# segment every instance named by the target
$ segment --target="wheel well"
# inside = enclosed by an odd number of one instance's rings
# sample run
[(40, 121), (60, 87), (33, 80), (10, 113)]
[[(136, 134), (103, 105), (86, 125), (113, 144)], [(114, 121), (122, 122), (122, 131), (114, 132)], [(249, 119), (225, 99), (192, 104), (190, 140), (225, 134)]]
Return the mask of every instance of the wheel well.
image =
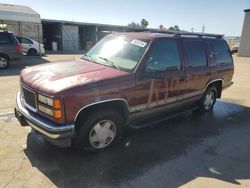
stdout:
[(29, 51), (33, 50), (37, 52), (38, 51), (34, 48), (31, 48), (27, 51)]
[(6, 54), (0, 53), (0, 56), (4, 56), (5, 57), (9, 60), (10, 60), (9, 56)]
[(76, 128), (78, 127), (79, 123), (79, 122), (83, 122), (89, 115), (90, 114), (94, 113), (99, 110), (108, 109), (112, 109), (121, 114), (125, 121), (127, 121), (128, 117), (128, 106), (126, 102), (121, 100), (114, 100), (116, 101), (111, 101), (97, 104), (89, 106), (89, 107), (84, 108), (78, 113), (76, 119), (75, 117), (75, 122)]
[(221, 98), (222, 88), (222, 80), (219, 80), (215, 81), (211, 83), (207, 86), (207, 88), (211, 86), (217, 87), (216, 88), (218, 93), (217, 94), (217, 98)]

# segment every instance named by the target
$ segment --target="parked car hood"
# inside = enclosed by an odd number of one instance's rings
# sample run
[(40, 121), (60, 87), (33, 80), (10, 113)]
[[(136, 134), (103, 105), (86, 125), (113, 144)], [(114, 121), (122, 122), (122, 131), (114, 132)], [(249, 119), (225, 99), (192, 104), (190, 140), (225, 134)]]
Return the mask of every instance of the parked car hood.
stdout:
[(121, 76), (125, 75), (130, 73), (122, 71), (106, 66), (94, 63), (81, 59), (77, 59), (73, 60), (68, 60), (51, 63), (48, 63), (24, 69), (20, 75), (21, 80), (25, 85), (34, 89), (38, 91), (44, 92), (48, 94), (52, 94), (74, 87), (81, 85), (85, 85), (89, 83), (98, 81), (99, 80), (104, 80), (109, 78)]

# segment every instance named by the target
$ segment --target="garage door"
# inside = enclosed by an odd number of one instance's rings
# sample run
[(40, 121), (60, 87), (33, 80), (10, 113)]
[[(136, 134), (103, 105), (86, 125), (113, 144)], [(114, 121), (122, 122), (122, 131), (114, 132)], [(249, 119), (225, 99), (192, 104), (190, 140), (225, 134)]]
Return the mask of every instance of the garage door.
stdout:
[(63, 50), (79, 50), (79, 27), (77, 26), (63, 25), (62, 30), (62, 38), (63, 46)]

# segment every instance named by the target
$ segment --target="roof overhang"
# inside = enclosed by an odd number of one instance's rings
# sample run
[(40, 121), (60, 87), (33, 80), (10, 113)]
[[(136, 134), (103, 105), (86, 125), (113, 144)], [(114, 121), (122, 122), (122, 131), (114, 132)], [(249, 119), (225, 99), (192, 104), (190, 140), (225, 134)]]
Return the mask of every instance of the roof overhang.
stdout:
[(0, 20), (14, 21), (21, 22), (28, 22), (37, 23), (41, 23), (41, 19), (39, 14), (32, 9), (30, 7), (17, 5), (3, 4), (0, 3)]

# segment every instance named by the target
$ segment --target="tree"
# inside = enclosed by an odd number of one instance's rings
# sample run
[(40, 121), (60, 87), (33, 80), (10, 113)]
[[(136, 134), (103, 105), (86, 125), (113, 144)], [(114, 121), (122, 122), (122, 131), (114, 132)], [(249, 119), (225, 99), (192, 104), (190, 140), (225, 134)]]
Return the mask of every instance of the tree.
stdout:
[(128, 27), (137, 28), (141, 28), (141, 25), (140, 24), (135, 22), (132, 22), (128, 24)]
[(176, 26), (172, 26), (167, 29), (169, 30), (176, 31), (180, 31), (180, 29), (178, 25), (174, 25)]
[(160, 26), (159, 24), (159, 30), (165, 30), (166, 29), (162, 23)]
[(142, 19), (141, 21), (141, 25), (144, 29), (145, 28), (149, 25), (149, 23), (146, 19)]

